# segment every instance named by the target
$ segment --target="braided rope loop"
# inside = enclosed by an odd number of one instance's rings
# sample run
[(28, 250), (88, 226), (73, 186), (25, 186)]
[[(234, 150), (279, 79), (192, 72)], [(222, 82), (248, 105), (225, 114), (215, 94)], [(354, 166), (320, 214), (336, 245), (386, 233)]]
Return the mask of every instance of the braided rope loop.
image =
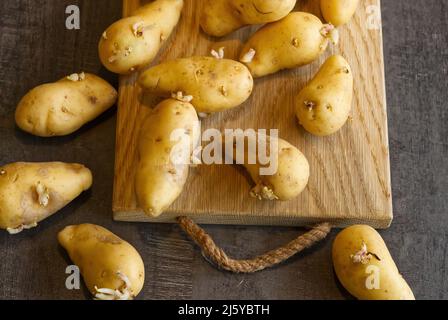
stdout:
[(236, 260), (231, 258), (220, 248), (216, 244), (212, 238), (198, 225), (191, 219), (187, 217), (178, 217), (178, 222), (187, 235), (201, 248), (204, 254), (215, 262), (222, 269), (235, 273), (254, 273), (277, 265), (287, 260), (298, 253), (314, 245), (327, 237), (331, 230), (331, 225), (328, 223), (323, 223), (316, 226), (311, 230), (292, 241), (286, 245), (268, 252), (253, 259), (243, 260)]

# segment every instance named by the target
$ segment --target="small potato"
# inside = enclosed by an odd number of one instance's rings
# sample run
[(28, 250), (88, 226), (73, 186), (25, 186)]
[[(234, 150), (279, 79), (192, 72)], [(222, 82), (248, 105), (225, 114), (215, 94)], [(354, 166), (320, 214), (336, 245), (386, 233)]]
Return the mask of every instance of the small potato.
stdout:
[(325, 20), (330, 23), (337, 27), (345, 24), (349, 22), (353, 16), (359, 4), (359, 0), (320, 0), (321, 10)]
[(342, 284), (352, 295), (361, 300), (415, 300), (413, 293), (409, 286), (400, 274), (383, 240), (377, 231), (370, 227), (365, 225), (356, 225), (343, 230), (336, 238), (333, 245), (332, 253), (334, 266), (336, 274)]
[(212, 36), (221, 37), (229, 34), (244, 26), (249, 25), (262, 24), (277, 21), (283, 18), (293, 10), (297, 0), (207, 0), (204, 6), (201, 21), (201, 25), (204, 32)]
[(104, 80), (92, 74), (81, 73), (79, 74), (73, 74), (56, 82), (42, 85), (33, 89), (22, 98), (17, 107), (15, 115), (15, 119), (19, 128), (31, 134), (42, 137), (64, 136), (73, 133), (87, 123), (93, 120), (108, 109), (114, 105), (117, 99), (117, 91), (108, 83)]
[(183, 0), (157, 0), (140, 8), (129, 17), (120, 20), (111, 25), (103, 34), (99, 44), (99, 54), (102, 64), (109, 70), (118, 74), (129, 74), (144, 67), (152, 62), (157, 55), (162, 46), (170, 36), (179, 21), (184, 3)]
[(170, 99), (161, 102), (145, 120), (141, 130), (139, 145), (139, 162), (136, 174), (136, 190), (138, 203), (148, 216), (159, 217), (178, 197), (181, 193), (188, 177), (192, 154), (199, 142), (199, 121), (196, 111), (190, 103)]
[(233, 60), (223, 59), (218, 59), (210, 57), (193, 57), (189, 58), (179, 59), (165, 62), (146, 71), (140, 76), (139, 82), (141, 86), (149, 92), (164, 97), (173, 97), (184, 101), (191, 102), (199, 113), (212, 113), (234, 108), (240, 105), (248, 99), (252, 93), (254, 82), (252, 76), (247, 68), (242, 64)]
[(88, 190), (92, 184), (92, 175), (90, 170), (79, 164), (69, 164), (55, 162), (51, 163), (16, 163), (10, 164), (0, 167), (0, 229), (4, 229), (13, 234), (17, 234), (25, 229), (29, 229), (37, 226), (37, 223), (45, 219), (60, 210), (77, 197), (84, 191)]
[(88, 289), (97, 300), (130, 300), (136, 297), (141, 291), (144, 285), (145, 275), (144, 264), (141, 257), (134, 247), (114, 234), (102, 227), (90, 224), (82, 224), (84, 225), (72, 226), (67, 227), (59, 233), (58, 240), (61, 246), (66, 249), (71, 259), (79, 268)]
[(349, 64), (342, 56), (336, 55), (329, 58), (325, 63), (312, 81), (300, 92), (296, 100), (296, 114), (300, 124), (309, 132), (317, 136), (327, 136), (333, 134), (341, 129), (347, 121), (352, 107), (353, 91), (353, 75)]
[(212, 58), (213, 57), (193, 57), (189, 58), (179, 59), (165, 62), (150, 69), (143, 73), (139, 80), (140, 85), (149, 92), (164, 97), (173, 97), (184, 101), (191, 102), (199, 113), (212, 113), (222, 111), (239, 106), (249, 98), (253, 89), (253, 79), (248, 69), (242, 64), (233, 60)]
[[(256, 185), (251, 192), (252, 196), (260, 200), (274, 200), (287, 201), (295, 198), (301, 194), (307, 186), (310, 174), (310, 166), (305, 156), (295, 147), (286, 141), (281, 139), (276, 139), (275, 144), (271, 144), (272, 137), (265, 136), (266, 154), (273, 160), (275, 159), (277, 165), (275, 169), (272, 161), (268, 164), (261, 165), (258, 151), (260, 147), (260, 143), (253, 151), (249, 147), (249, 138), (246, 137), (246, 144), (244, 160), (244, 166), (251, 176)], [(276, 171), (263, 173), (260, 171), (262, 168), (267, 169), (271, 167)], [(237, 150), (242, 150), (236, 143), (234, 155), (237, 161), (238, 154)], [(271, 152), (271, 146), (277, 146), (277, 152)], [(257, 161), (250, 160), (251, 157)], [(256, 143), (259, 143), (259, 138)]]
[(310, 63), (317, 59), (326, 49), (330, 39), (336, 44), (338, 40), (338, 34), (336, 29), (331, 25), (323, 25), (319, 18), (309, 13), (301, 12), (293, 12), (281, 20), (270, 24), (268, 24), (255, 33), (244, 46), (240, 57), (240, 61), (246, 64), (255, 78), (272, 74), (284, 69), (289, 69), (299, 67)]

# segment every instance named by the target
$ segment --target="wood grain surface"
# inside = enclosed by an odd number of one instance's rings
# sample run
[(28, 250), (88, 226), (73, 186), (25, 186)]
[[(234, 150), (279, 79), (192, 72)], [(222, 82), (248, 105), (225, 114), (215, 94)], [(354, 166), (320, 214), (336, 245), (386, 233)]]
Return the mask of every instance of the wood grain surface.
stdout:
[[(384, 71), (381, 28), (368, 28), (371, 18), (361, 6), (350, 24), (340, 28), (341, 38), (338, 47), (330, 46), (326, 53), (311, 65), (277, 74), (256, 80), (253, 95), (244, 105), (232, 110), (213, 115), (202, 121), (203, 128), (232, 129), (279, 129), (280, 136), (292, 143), (304, 152), (311, 165), (311, 177), (306, 191), (297, 199), (286, 202), (259, 201), (250, 197), (249, 193), (252, 183), (242, 169), (235, 166), (215, 165), (204, 165), (192, 169), (185, 191), (168, 211), (159, 218), (151, 219), (142, 213), (137, 204), (134, 187), (134, 180), (136, 164), (136, 149), (141, 123), (150, 108), (155, 106), (157, 99), (144, 94), (135, 82), (137, 75), (122, 77), (120, 83), (120, 94), (117, 129), (115, 184), (113, 207), (115, 220), (133, 221), (170, 222), (179, 215), (189, 215), (200, 223), (227, 224), (306, 225), (322, 221), (329, 221), (341, 227), (354, 223), (366, 223), (378, 228), (388, 227), (392, 220), (392, 208), (386, 104), (385, 99)], [(355, 92), (351, 121), (338, 133), (330, 137), (318, 138), (307, 133), (298, 125), (294, 115), (294, 98), (318, 70), (327, 57), (337, 53), (342, 54), (352, 65), (355, 78)], [(218, 39), (209, 37), (200, 30), (199, 22), (204, 0), (186, 0), (182, 18), (177, 29), (155, 62), (197, 55), (210, 55), (210, 50), (225, 47), (226, 58), (237, 59), (242, 45), (259, 26), (245, 28), (224, 38)], [(320, 16), (317, 0), (298, 1), (297, 11), (308, 11)], [(124, 0), (124, 16), (128, 15), (148, 1)], [(368, 0), (366, 4), (379, 7), (379, 0)]]

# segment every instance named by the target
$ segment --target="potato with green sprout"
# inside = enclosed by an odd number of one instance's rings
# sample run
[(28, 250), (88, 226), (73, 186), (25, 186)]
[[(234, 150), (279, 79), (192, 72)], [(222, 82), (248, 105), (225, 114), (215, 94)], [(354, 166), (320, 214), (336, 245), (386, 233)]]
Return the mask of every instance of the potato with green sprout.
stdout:
[(88, 224), (67, 227), (58, 234), (58, 239), (61, 246), (66, 249), (72, 261), (79, 267), (85, 283), (88, 289), (97, 300), (130, 300), (136, 297), (141, 291), (143, 287), (145, 279), (145, 273), (144, 264), (141, 257), (134, 247), (111, 232), (104, 228), (96, 225)]
[(4, 229), (12, 234), (16, 234), (26, 229), (36, 227), (38, 223), (59, 211), (76, 198), (83, 192), (89, 189), (92, 184), (92, 176), (91, 171), (82, 165), (78, 164), (69, 164), (57, 162), (45, 163), (28, 163), (20, 162), (6, 165), (0, 167), (0, 229)]

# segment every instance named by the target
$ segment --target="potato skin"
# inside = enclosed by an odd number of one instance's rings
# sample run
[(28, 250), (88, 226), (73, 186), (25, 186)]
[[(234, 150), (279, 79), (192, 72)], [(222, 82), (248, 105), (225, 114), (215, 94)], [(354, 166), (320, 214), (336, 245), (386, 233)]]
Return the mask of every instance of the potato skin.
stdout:
[[(310, 174), (310, 166), (305, 156), (295, 147), (288, 142), (282, 139), (278, 139), (278, 169), (276, 173), (272, 175), (260, 175), (260, 168), (263, 168), (259, 163), (255, 164), (248, 164), (248, 157), (246, 153), (245, 167), (251, 176), (256, 185), (251, 192), (251, 195), (261, 200), (274, 200), (287, 201), (298, 197), (304, 190), (307, 186)], [(272, 139), (270, 136), (266, 139)]]
[[(139, 162), (135, 179), (138, 203), (148, 216), (158, 217), (176, 200), (181, 193), (188, 177), (189, 169), (189, 162), (193, 151), (199, 142), (198, 125), (199, 120), (196, 111), (191, 104), (171, 99), (161, 102), (145, 120), (141, 130), (139, 145)], [(188, 157), (183, 163), (173, 163), (173, 153), (180, 150), (185, 151)], [(184, 139), (171, 141), (172, 134), (177, 130), (182, 130)]]
[(342, 56), (336, 55), (329, 58), (321, 68), (315, 77), (299, 94), (296, 100), (296, 115), (301, 125), (309, 132), (317, 136), (327, 136), (335, 133), (341, 129), (347, 121), (352, 107), (353, 91), (353, 74), (350, 65)]
[(217, 37), (221, 37), (229, 34), (244, 26), (249, 25), (262, 24), (277, 21), (283, 18), (293, 10), (297, 0), (207, 0), (204, 6), (201, 21), (201, 26), (205, 33)]
[(321, 10), (325, 20), (330, 23), (337, 27), (345, 24), (349, 22), (353, 16), (359, 4), (359, 0), (320, 0)]
[(171, 97), (172, 93), (181, 92), (186, 96), (189, 95), (194, 98), (191, 102), (199, 113), (212, 113), (222, 111), (239, 106), (249, 98), (253, 89), (253, 79), (248, 69), (242, 64), (233, 60), (223, 59), (218, 59), (210, 57), (191, 57), (164, 62), (146, 71), (140, 76), (139, 81), (140, 85), (149, 92), (164, 97)]
[(240, 61), (245, 61), (245, 56), (251, 49), (255, 50), (255, 55), (251, 62), (245, 62), (252, 74), (256, 78), (272, 74), (284, 69), (289, 69), (299, 67), (310, 63), (317, 59), (326, 49), (328, 45), (329, 39), (323, 32), (325, 25), (321, 22), (319, 18), (309, 13), (301, 12), (293, 12), (281, 20), (267, 25), (263, 27), (252, 36), (244, 46), (241, 53)]
[[(363, 225), (356, 225), (346, 229), (339, 233), (334, 242), (332, 252), (334, 268), (338, 278), (342, 284), (352, 295), (361, 300), (413, 300), (415, 299), (411, 289), (400, 274), (383, 240), (377, 231), (369, 226)], [(366, 282), (370, 274), (367, 269), (370, 266), (378, 267), (380, 279), (380, 289), (367, 289)], [(368, 252), (376, 255), (381, 261), (373, 257), (365, 264), (354, 262), (352, 256), (359, 252), (364, 243)]]
[[(44, 137), (63, 136), (68, 135), (76, 131), (84, 125), (97, 117), (105, 111), (114, 105), (117, 99), (117, 91), (108, 83), (104, 80), (92, 74), (82, 73), (83, 79), (73, 81), (65, 78), (53, 83), (41, 85), (33, 89), (22, 98), (17, 107), (15, 115), (15, 119), (18, 126), (24, 131), (37, 136)], [(77, 78), (80, 75), (74, 74)]]
[(183, 0), (157, 0), (140, 8), (129, 17), (120, 20), (111, 25), (105, 32), (101, 38), (99, 44), (99, 56), (102, 63), (108, 70), (118, 74), (129, 74), (144, 67), (152, 62), (157, 55), (161, 47), (170, 36), (177, 25), (179, 21), (184, 3)]
[(85, 283), (89, 291), (94, 295), (97, 293), (94, 287), (119, 290), (124, 286), (124, 282), (116, 275), (119, 272), (127, 276), (131, 285), (130, 290), (132, 298), (137, 296), (143, 288), (145, 276), (144, 264), (141, 257), (134, 247), (111, 232), (104, 228), (96, 225), (88, 224), (67, 227), (58, 234), (58, 240), (61, 246), (66, 249), (72, 261), (79, 267)]
[[(0, 167), (0, 229), (17, 229), (24, 226), (31, 226), (45, 219), (60, 210), (77, 197), (84, 191), (88, 190), (92, 184), (92, 175), (89, 169), (79, 164), (69, 164), (57, 162), (45, 163), (25, 163), (21, 162), (7, 165)], [(38, 186), (39, 184), (45, 188), (48, 195), (48, 205), (43, 205), (39, 199)]]

